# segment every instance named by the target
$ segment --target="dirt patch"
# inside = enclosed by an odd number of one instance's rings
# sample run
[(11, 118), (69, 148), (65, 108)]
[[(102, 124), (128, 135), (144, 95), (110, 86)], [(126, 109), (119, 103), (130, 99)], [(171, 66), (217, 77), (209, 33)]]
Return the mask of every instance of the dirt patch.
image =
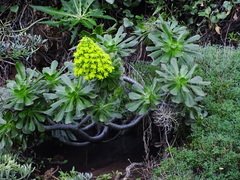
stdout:
[(142, 137), (130, 136), (125, 136), (110, 142), (106, 143), (100, 143), (92, 144), (88, 146), (84, 147), (75, 147), (62, 145), (58, 145), (54, 142), (47, 142), (38, 146), (34, 148), (36, 154), (36, 158), (40, 163), (42, 160), (42, 167), (39, 174), (43, 174), (47, 171), (52, 168), (53, 171), (57, 169), (63, 171), (70, 171), (74, 166), (76, 171), (81, 172), (85, 172), (92, 173), (94, 178), (93, 179), (100, 175), (105, 174), (119, 172), (125, 173), (125, 168), (131, 164), (131, 162), (143, 162), (144, 152)]

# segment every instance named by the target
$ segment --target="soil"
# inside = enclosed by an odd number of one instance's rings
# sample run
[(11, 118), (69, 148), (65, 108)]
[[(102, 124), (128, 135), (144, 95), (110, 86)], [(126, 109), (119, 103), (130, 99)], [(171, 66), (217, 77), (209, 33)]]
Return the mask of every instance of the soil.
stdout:
[[(36, 176), (40, 175), (45, 177), (44, 179), (48, 179), (46, 176), (48, 174), (49, 179), (53, 179), (58, 176), (57, 173), (59, 171), (70, 171), (74, 167), (76, 171), (81, 172), (87, 172), (93, 174), (93, 179), (96, 179), (99, 175), (117, 172), (125, 173), (125, 168), (134, 162), (143, 162), (144, 158), (144, 151), (142, 138), (135, 136), (131, 135), (127, 135), (119, 138), (113, 141), (106, 143), (100, 143), (92, 144), (88, 146), (84, 147), (77, 147), (61, 145), (57, 141), (52, 141), (46, 142), (34, 148), (35, 156), (38, 161), (42, 163), (42, 167), (38, 170), (41, 170), (34, 175)], [(136, 177), (131, 178), (136, 179), (140, 175), (136, 175)]]

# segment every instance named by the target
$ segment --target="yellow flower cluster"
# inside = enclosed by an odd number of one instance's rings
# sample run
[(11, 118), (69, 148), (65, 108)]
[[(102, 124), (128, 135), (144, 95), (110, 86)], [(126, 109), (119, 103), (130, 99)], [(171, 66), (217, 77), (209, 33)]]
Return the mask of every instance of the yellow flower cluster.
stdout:
[(77, 47), (76, 51), (74, 54), (74, 74), (77, 76), (84, 76), (86, 80), (90, 80), (96, 78), (100, 80), (104, 79), (105, 78), (113, 71), (114, 67), (112, 66), (112, 62), (110, 57), (109, 54), (105, 53), (94, 41), (87, 37), (83, 37), (79, 43)]

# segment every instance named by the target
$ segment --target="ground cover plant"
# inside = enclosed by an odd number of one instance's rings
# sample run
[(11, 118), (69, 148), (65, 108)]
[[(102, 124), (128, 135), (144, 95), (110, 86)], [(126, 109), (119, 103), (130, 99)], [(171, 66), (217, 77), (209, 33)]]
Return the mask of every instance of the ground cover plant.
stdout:
[(240, 176), (239, 171), (240, 156), (239, 155), (239, 117), (239, 70), (240, 66), (239, 55), (239, 49), (230, 48), (230, 47), (208, 46), (201, 49), (204, 58), (198, 58), (197, 61), (202, 67), (197, 71), (205, 78), (213, 83), (205, 89), (208, 95), (204, 100), (205, 108), (208, 112), (208, 116), (196, 124), (192, 133), (189, 137), (190, 143), (180, 148), (172, 147), (168, 148), (169, 157), (161, 162), (159, 168), (155, 169), (155, 176), (166, 179), (236, 179)]
[[(149, 160), (150, 139), (155, 147), (160, 147), (159, 153), (164, 160), (149, 167), (141, 163), (149, 172), (143, 178), (170, 179), (182, 178), (189, 179), (213, 178), (218, 179), (224, 178), (237, 179), (239, 169), (238, 142), (232, 139), (238, 139), (237, 133), (227, 133), (233, 129), (238, 133), (238, 109), (237, 105), (239, 92), (238, 83), (238, 55), (236, 51), (225, 48), (208, 47), (202, 48), (197, 44), (209, 42), (204, 38), (202, 27), (221, 35), (221, 43), (226, 44), (228, 40), (225, 34), (220, 32), (220, 23), (222, 19), (238, 20), (238, 2), (225, 1), (221, 2), (209, 1), (202, 3), (198, 1), (194, 5), (198, 11), (191, 9), (191, 2), (186, 3), (184, 15), (190, 11), (191, 17), (201, 17), (198, 21), (201, 26), (198, 31), (202, 36), (196, 35), (190, 31), (196, 29), (190, 21), (185, 21), (189, 28), (181, 25), (182, 12), (175, 9), (167, 3), (168, 9), (164, 9), (162, 2), (146, 1), (105, 1), (101, 2), (76, 0), (49, 3), (54, 7), (38, 2), (32, 2), (23, 9), (22, 14), (28, 9), (32, 14), (46, 12), (44, 20), (51, 19), (37, 24), (40, 18), (35, 15), (35, 22), (29, 22), (30, 26), (23, 29), (33, 35), (23, 34), (21, 30), (9, 30), (16, 28), (23, 28), (22, 16), (15, 21), (20, 23), (14, 26), (3, 21), (3, 49), (1, 57), (2, 68), (6, 70), (15, 69), (10, 78), (10, 72), (4, 71), (4, 75), (9, 77), (1, 90), (0, 115), (0, 149), (13, 148), (23, 151), (50, 138), (56, 138), (62, 143), (73, 146), (86, 146), (93, 143), (111, 141), (135, 126), (143, 126), (143, 138), (147, 160)], [(153, 9), (149, 19), (128, 10), (135, 7), (147, 7), (155, 2), (157, 9)], [(45, 31), (53, 29), (58, 38), (54, 44), (53, 38), (42, 34), (45, 38), (34, 36), (34, 27), (43, 27)], [(59, 178), (67, 178), (80, 179), (84, 177), (90, 178), (90, 174), (77, 173), (73, 170), (69, 173), (61, 172)], [(58, 48), (64, 49), (62, 57), (53, 59), (43, 55), (41, 48), (47, 51), (51, 46), (58, 51), (53, 57), (60, 57)], [(17, 15), (19, 5), (14, 6), (10, 3), (9, 7), (0, 8), (1, 16), (8, 13)], [(34, 67), (34, 61), (44, 56), (47, 63), (40, 67)], [(178, 138), (187, 138), (183, 147), (173, 147), (178, 143)], [(155, 127), (158, 138), (155, 143), (150, 129)], [(117, 8), (124, 20), (112, 14)], [(111, 178), (108, 173), (98, 178)], [(128, 178), (129, 172), (120, 176)], [(170, 18), (170, 14), (174, 14), (176, 18)], [(185, 131), (193, 131), (190, 136)], [(186, 1), (175, 1), (178, 4)], [(18, 47), (12, 46), (18, 43)], [(168, 139), (172, 136), (176, 139)]]

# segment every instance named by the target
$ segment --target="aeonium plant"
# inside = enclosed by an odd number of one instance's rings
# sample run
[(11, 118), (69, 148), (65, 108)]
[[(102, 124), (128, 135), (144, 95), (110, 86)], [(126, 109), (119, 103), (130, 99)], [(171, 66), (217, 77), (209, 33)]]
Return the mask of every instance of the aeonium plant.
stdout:
[(206, 95), (203, 91), (201, 87), (201, 85), (208, 85), (211, 83), (209, 82), (203, 81), (201, 77), (199, 76), (195, 76), (193, 77), (194, 72), (197, 66), (196, 63), (189, 71), (187, 65), (181, 65), (181, 67), (179, 67), (177, 60), (174, 58), (172, 58), (169, 65), (163, 64), (161, 65), (162, 69), (162, 71), (156, 71), (159, 75), (160, 76), (159, 80), (163, 83), (162, 90), (168, 93), (172, 96), (172, 101), (177, 104), (182, 103), (186, 105), (188, 107), (192, 107), (197, 104), (199, 97), (202, 97)]
[(157, 21), (156, 25), (156, 29), (149, 33), (148, 38), (153, 42), (154, 46), (149, 46), (145, 49), (150, 52), (149, 56), (153, 59), (152, 65), (157, 65), (161, 63), (169, 63), (172, 58), (177, 58), (182, 60), (188, 63), (192, 61), (193, 61), (193, 56), (197, 56), (201, 55), (195, 51), (200, 47), (198, 45), (193, 43), (194, 42), (200, 39), (200, 35), (191, 36), (193, 37), (188, 38), (189, 34), (189, 31), (184, 27), (177, 24), (179, 23), (175, 20), (168, 22), (164, 21), (159, 15), (159, 22)]
[[(127, 110), (125, 104), (132, 100), (126, 95), (130, 90), (126, 82), (132, 84), (139, 84), (133, 79), (123, 76), (123, 70), (119, 58), (115, 59), (108, 54), (98, 45), (94, 41), (88, 37), (83, 37), (79, 43), (74, 54), (73, 70), (73, 74), (63, 74), (61, 78), (63, 82), (53, 93), (44, 93), (45, 97), (50, 104), (51, 108), (45, 112), (49, 117), (50, 125), (44, 126), (45, 130), (50, 131), (54, 131), (54, 136), (59, 138), (63, 142), (71, 145), (82, 146), (92, 142), (103, 140), (111, 127), (119, 131), (132, 127), (142, 120), (148, 113), (147, 109), (155, 103), (154, 92), (156, 88), (155, 84), (149, 91), (150, 96), (149, 100), (144, 100), (143, 104), (139, 104), (138, 107), (144, 105), (143, 111), (140, 111), (140, 116), (132, 110), (135, 118), (131, 121), (121, 120), (127, 116), (123, 115)], [(93, 131), (97, 131), (95, 135), (91, 135)], [(85, 83), (77, 83), (81, 81)], [(129, 122), (126, 124), (123, 122)]]

